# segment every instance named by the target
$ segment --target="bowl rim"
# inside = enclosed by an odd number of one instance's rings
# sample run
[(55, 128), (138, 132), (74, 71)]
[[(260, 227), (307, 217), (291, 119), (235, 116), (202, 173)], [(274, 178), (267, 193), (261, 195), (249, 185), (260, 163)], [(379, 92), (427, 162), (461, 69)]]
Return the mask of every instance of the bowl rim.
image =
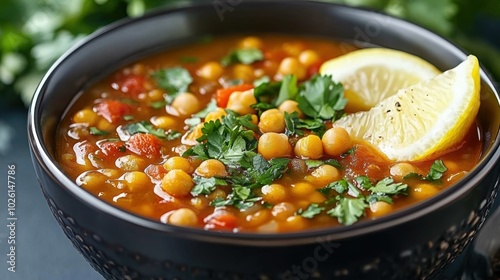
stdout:
[[(403, 224), (428, 214), (441, 208), (464, 196), (474, 188), (476, 184), (494, 168), (500, 157), (500, 135), (496, 138), (491, 148), (481, 159), (477, 166), (458, 183), (440, 192), (432, 198), (412, 205), (376, 220), (367, 220), (348, 226), (341, 226), (287, 233), (268, 234), (240, 232), (236, 233), (230, 232), (207, 231), (203, 229), (182, 227), (166, 224), (127, 211), (112, 205), (96, 197), (91, 193), (76, 185), (57, 165), (44, 145), (43, 134), (41, 125), (37, 120), (40, 115), (40, 104), (44, 97), (47, 85), (51, 82), (51, 78), (65, 60), (73, 55), (88, 43), (116, 30), (137, 22), (148, 20), (174, 13), (183, 12), (206, 7), (213, 4), (207, 1), (200, 1), (196, 3), (181, 4), (157, 9), (139, 17), (122, 19), (101, 28), (89, 35), (65, 52), (48, 70), (37, 87), (28, 111), (28, 138), (33, 161), (37, 161), (49, 176), (68, 192), (86, 205), (128, 223), (138, 226), (188, 239), (216, 243), (256, 246), (287, 246), (291, 244), (297, 245), (318, 242), (318, 238), (327, 237), (331, 240), (340, 240), (376, 232)], [(416, 24), (374, 10), (325, 2), (301, 0), (302, 1), (291, 1), (285, 4), (301, 5), (334, 6), (338, 9), (344, 9), (359, 13), (372, 13), (391, 18), (398, 26), (411, 30), (416, 34), (439, 41), (443, 45), (458, 56), (466, 58), (466, 52), (448, 40)], [(488, 72), (481, 68), (481, 81), (490, 88), (498, 103), (500, 104), (499, 90)], [(241, 6), (264, 5), (271, 5), (284, 4), (279, 0), (254, 0), (240, 3)]]

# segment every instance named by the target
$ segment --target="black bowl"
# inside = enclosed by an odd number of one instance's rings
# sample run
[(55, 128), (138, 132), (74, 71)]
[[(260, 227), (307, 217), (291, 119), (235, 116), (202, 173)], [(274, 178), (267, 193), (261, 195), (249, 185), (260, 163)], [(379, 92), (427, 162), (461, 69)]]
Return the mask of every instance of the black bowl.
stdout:
[(313, 279), (349, 278), (354, 279), (408, 279), (434, 276), (457, 256), (472, 239), (481, 226), (498, 190), (499, 180), (499, 129), (500, 115), (499, 96), (489, 76), (482, 70), (482, 90), (479, 117), (483, 130), (484, 152), (478, 165), (463, 180), (429, 200), (375, 221), (362, 222), (351, 226), (286, 234), (238, 234), (214, 232), (171, 226), (137, 216), (107, 204), (79, 187), (62, 172), (54, 157), (55, 132), (63, 114), (74, 98), (95, 80), (141, 57), (192, 41), (207, 34), (250, 33), (272, 32), (324, 36), (351, 42), (359, 46), (376, 45), (398, 49), (415, 54), (429, 61), (442, 70), (452, 68), (466, 58), (466, 54), (451, 43), (424, 29), (404, 21), (371, 11), (311, 1), (210, 1), (156, 12), (140, 18), (120, 22), (98, 31), (68, 52), (50, 69), (37, 89), (29, 114), (29, 139), (34, 165), (42, 190), (55, 217), (68, 237), (94, 268), (108, 279)]

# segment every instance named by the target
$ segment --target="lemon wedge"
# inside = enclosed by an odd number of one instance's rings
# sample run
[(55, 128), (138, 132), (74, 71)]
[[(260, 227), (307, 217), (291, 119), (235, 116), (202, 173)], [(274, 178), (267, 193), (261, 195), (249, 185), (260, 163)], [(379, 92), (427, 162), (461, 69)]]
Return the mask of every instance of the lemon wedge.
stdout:
[(476, 56), (470, 55), (467, 59), (454, 68), (443, 73), (430, 80), (401, 89), (391, 96), (383, 100), (368, 111), (364, 111), (348, 115), (335, 122), (335, 126), (343, 127), (350, 133), (351, 137), (365, 140), (377, 147), (390, 159), (398, 161), (413, 160), (424, 160), (434, 155), (442, 153), (460, 141), (464, 136), (470, 126), (475, 120), (480, 104), (480, 83), (479, 64)]
[(321, 75), (331, 75), (334, 81), (340, 82), (344, 85), (345, 93), (345, 97), (349, 100), (346, 110), (350, 112), (354, 112), (369, 109), (384, 99), (395, 93), (400, 89), (432, 78), (441, 73), (436, 67), (424, 60), (418, 57), (405, 52), (390, 49), (380, 48), (368, 48), (354, 51), (325, 62), (320, 69)]

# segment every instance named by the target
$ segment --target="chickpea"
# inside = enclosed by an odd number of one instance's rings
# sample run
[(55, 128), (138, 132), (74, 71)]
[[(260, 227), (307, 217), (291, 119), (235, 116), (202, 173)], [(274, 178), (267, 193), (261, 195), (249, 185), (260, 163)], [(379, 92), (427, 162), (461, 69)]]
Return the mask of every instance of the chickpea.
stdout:
[(306, 74), (306, 68), (301, 64), (297, 58), (292, 57), (288, 57), (284, 59), (283, 59), (280, 64), (278, 68), (278, 73), (282, 76), (289, 75), (287, 74), (292, 74), (296, 76), (298, 80), (301, 80), (305, 78)]
[(286, 202), (282, 202), (273, 206), (272, 210), (272, 214), (277, 220), (282, 221), (286, 220), (288, 217), (293, 216), (296, 210), (296, 208), (292, 203)]
[(77, 183), (85, 188), (85, 189), (90, 190), (96, 190), (101, 189), (108, 179), (108, 177), (101, 173), (96, 171), (88, 171), (86, 172), (81, 174), (77, 179)]
[(161, 184), (162, 189), (170, 195), (176, 197), (184, 197), (188, 196), (191, 190), (194, 186), (193, 180), (189, 174), (182, 170), (178, 169), (175, 169), (168, 172), (163, 178)]
[(162, 166), (166, 169), (164, 170), (170, 171), (175, 169), (179, 169), (182, 170), (187, 173), (190, 174), (192, 173), (194, 169), (191, 165), (190, 161), (186, 158), (180, 156), (176, 156), (168, 159), (167, 160)]
[(133, 172), (128, 172), (123, 175), (123, 179), (127, 182), (128, 189), (131, 191), (139, 190), (149, 186), (151, 185), (151, 180), (148, 175), (147, 176), (144, 172), (138, 171), (131, 171)]
[(152, 117), (150, 120), (152, 124), (156, 126), (165, 130), (167, 130), (172, 129), (176, 127), (176, 122), (177, 122), (173, 117), (165, 116), (155, 116), (157, 117)]
[(379, 217), (384, 216), (388, 214), (392, 211), (393, 206), (390, 204), (386, 202), (380, 201), (378, 201), (371, 204), (370, 203), (371, 216), (374, 217)]
[(352, 145), (352, 141), (348, 133), (344, 128), (338, 127), (333, 127), (326, 131), (322, 138), (323, 148), (326, 154), (332, 156), (337, 156), (347, 151)]
[(292, 148), (288, 141), (288, 137), (284, 134), (280, 134), (272, 132), (263, 133), (258, 142), (258, 153), (260, 154), (267, 160), (278, 157), (289, 157), (292, 152)]
[(267, 223), (258, 227), (257, 230), (257, 232), (262, 233), (276, 233), (278, 230), (278, 224), (273, 220), (272, 220)]
[(202, 129), (204, 125), (204, 123), (199, 123), (201, 124), (196, 125), (191, 132), (188, 133), (182, 140), (183, 140), (182, 143), (188, 145), (195, 145), (199, 143), (195, 140), (197, 139), (203, 135)]
[(294, 112), (297, 112), (299, 118), (304, 118), (304, 113), (299, 109), (298, 102), (293, 100), (285, 100), (279, 105), (278, 110), (279, 110), (284, 113), (284, 112), (288, 112), (286, 113), (290, 114)]
[(312, 203), (322, 203), (326, 200), (325, 196), (318, 192), (314, 192), (308, 196), (308, 201)]
[(340, 180), (342, 177), (342, 175), (338, 169), (333, 166), (326, 164), (325, 164), (316, 168), (311, 174), (311, 176), (307, 176), (307, 180), (314, 184), (317, 187), (323, 187), (332, 182)]
[(182, 93), (176, 97), (173, 101), (171, 105), (179, 115), (184, 116), (189, 116), (199, 111), (200, 109), (200, 103), (198, 99), (194, 94), (190, 93)]
[(304, 198), (315, 192), (315, 189), (313, 185), (307, 182), (300, 182), (293, 184), (291, 190), (292, 195), (299, 198)]
[(414, 172), (415, 173), (419, 173), (419, 170), (413, 165), (409, 163), (401, 162), (402, 163), (397, 163), (391, 166), (390, 169), (390, 173), (395, 180), (398, 181), (402, 181), (404, 177), (410, 173)]
[(302, 158), (317, 159), (323, 157), (323, 147), (321, 139), (317, 135), (311, 134), (298, 140), (296, 144), (294, 149), (295, 155)]
[(226, 111), (222, 108), (217, 108), (217, 109), (213, 111), (208, 113), (206, 116), (204, 121), (207, 122), (214, 121), (218, 119), (218, 120), (222, 120), (223, 117), (227, 115)]
[(275, 183), (275, 184), (266, 185), (261, 188), (262, 196), (262, 197), (264, 201), (272, 204), (276, 204), (284, 201), (285, 200), (287, 195), (285, 187), (283, 185)]
[(96, 124), (99, 119), (99, 116), (92, 110), (87, 108), (79, 111), (73, 116), (73, 122), (76, 123), (85, 123), (89, 126), (92, 126)]
[(115, 164), (115, 166), (121, 170), (126, 171), (138, 171), (143, 170), (147, 167), (147, 162), (143, 159), (135, 155), (126, 155), (116, 159)]
[(212, 61), (206, 63), (200, 68), (198, 69), (196, 73), (198, 76), (211, 81), (215, 81), (220, 78), (224, 70), (222, 66), (217, 62)]
[(257, 101), (253, 93), (253, 89), (249, 89), (251, 90), (237, 92), (233, 92), (230, 96), (228, 101), (227, 108), (228, 109), (232, 110), (242, 115), (251, 114), (255, 113), (255, 110), (250, 106), (257, 103)]
[(415, 186), (411, 188), (410, 194), (411, 196), (420, 200), (426, 199), (431, 197), (435, 195), (439, 192), (439, 189), (435, 186), (429, 183), (420, 183)]
[(120, 172), (118, 170), (114, 169), (110, 169), (106, 168), (107, 169), (102, 169), (98, 171), (109, 178), (114, 179), (115, 179), (119, 177), (120, 176)]
[(151, 101), (159, 101), (164, 100), (164, 92), (162, 90), (158, 89), (153, 89), (147, 93), (148, 96)]
[(308, 67), (320, 61), (320, 57), (319, 57), (318, 53), (312, 50), (303, 50), (299, 55), (299, 60), (304, 66)]
[(226, 198), (227, 195), (225, 191), (221, 189), (217, 189), (213, 191), (213, 192), (206, 196), (208, 200), (212, 201), (213, 200), (219, 198)]
[(188, 208), (179, 208), (181, 209), (173, 210), (171, 213), (168, 218), (168, 222), (171, 224), (179, 226), (195, 226), (198, 222), (198, 218), (195, 212), (192, 210)]
[(259, 226), (269, 221), (271, 217), (272, 217), (269, 209), (263, 209), (251, 214), (246, 216), (245, 219), (248, 226), (253, 227)]
[(214, 159), (209, 159), (204, 161), (203, 161), (197, 169), (196, 167), (195, 173), (200, 176), (207, 178), (214, 177), (226, 177), (228, 174), (225, 166), (221, 161)]
[(290, 231), (295, 231), (303, 229), (307, 227), (307, 222), (305, 218), (304, 217), (295, 215), (296, 216), (291, 216), (287, 218), (284, 224), (281, 225), (287, 230)]
[(131, 71), (134, 75), (144, 75), (146, 73), (146, 69), (145, 65), (140, 63), (137, 63), (133, 65)]
[(105, 119), (99, 119), (97, 122), (96, 126), (99, 130), (106, 131), (113, 131), (115, 128), (115, 126), (111, 123)]
[(249, 82), (255, 79), (254, 70), (252, 66), (243, 64), (238, 64), (233, 67), (233, 75), (236, 79), (240, 79), (246, 82)]
[(257, 126), (259, 122), (259, 118), (256, 114), (252, 114), (251, 116), (251, 120), (252, 124), (256, 125)]
[(193, 198), (190, 200), (191, 205), (198, 210), (202, 210), (209, 206), (209, 202), (207, 198), (202, 196), (198, 196)]
[(305, 48), (303, 43), (299, 42), (285, 42), (282, 47), (288, 55), (296, 57), (299, 56), (299, 55), (304, 49)]
[(246, 49), (252, 48), (255, 49), (261, 49), (263, 45), (263, 43), (261, 39), (257, 37), (251, 36), (247, 37), (245, 37), (240, 43), (240, 47)]
[(282, 112), (277, 109), (272, 109), (264, 111), (261, 115), (259, 125), (260, 131), (264, 133), (267, 132), (275, 132), (280, 133), (285, 131), (286, 126), (285, 122), (284, 115)]

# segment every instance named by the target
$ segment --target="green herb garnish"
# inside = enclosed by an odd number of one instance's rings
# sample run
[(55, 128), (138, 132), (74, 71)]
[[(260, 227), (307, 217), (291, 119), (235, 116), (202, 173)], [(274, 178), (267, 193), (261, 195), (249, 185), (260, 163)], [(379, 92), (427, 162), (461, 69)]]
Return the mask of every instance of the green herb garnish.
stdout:
[(178, 66), (178, 67), (167, 68), (161, 69), (153, 73), (152, 76), (155, 80), (159, 87), (164, 88), (167, 92), (167, 102), (169, 103), (179, 94), (188, 91), (188, 87), (193, 81), (192, 77), (187, 69)]
[(227, 66), (237, 63), (248, 64), (246, 65), (251, 64), (257, 61), (260, 61), (264, 59), (264, 56), (262, 52), (258, 49), (253, 48), (250, 48), (246, 49), (238, 49), (231, 52), (227, 55), (221, 59), (221, 64), (226, 67)]

